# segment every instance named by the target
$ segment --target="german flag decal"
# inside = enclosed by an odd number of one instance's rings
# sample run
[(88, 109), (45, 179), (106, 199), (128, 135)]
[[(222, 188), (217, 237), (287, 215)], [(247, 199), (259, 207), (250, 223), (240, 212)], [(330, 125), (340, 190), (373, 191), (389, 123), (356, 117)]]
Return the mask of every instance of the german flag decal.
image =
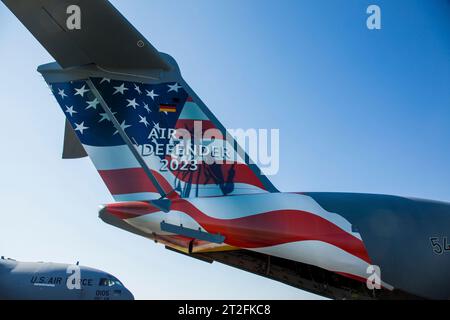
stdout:
[(161, 104), (159, 110), (159, 112), (161, 112), (176, 113), (177, 111), (177, 107), (176, 105), (168, 104)]

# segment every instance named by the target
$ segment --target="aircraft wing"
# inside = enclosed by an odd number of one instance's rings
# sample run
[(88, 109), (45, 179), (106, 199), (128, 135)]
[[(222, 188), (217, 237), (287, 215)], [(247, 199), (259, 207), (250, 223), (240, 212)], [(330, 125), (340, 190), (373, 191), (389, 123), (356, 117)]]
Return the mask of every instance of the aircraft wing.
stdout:
[[(125, 17), (106, 0), (87, 1), (83, 0), (1, 0), (39, 41), (63, 68), (94, 64), (109, 71), (132, 70), (140, 75), (150, 69), (170, 70), (169, 66), (161, 57), (159, 53), (128, 21)], [(68, 11), (70, 5), (77, 5), (81, 11), (81, 29), (69, 30), (67, 22), (71, 15)]]

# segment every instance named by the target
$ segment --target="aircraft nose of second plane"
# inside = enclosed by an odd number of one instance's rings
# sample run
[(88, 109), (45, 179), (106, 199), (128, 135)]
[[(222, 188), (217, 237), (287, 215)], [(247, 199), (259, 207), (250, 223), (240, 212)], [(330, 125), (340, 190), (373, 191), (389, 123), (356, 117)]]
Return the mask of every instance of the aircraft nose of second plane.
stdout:
[(134, 296), (128, 289), (124, 289), (122, 292), (122, 294), (121, 299), (124, 300), (135, 300)]

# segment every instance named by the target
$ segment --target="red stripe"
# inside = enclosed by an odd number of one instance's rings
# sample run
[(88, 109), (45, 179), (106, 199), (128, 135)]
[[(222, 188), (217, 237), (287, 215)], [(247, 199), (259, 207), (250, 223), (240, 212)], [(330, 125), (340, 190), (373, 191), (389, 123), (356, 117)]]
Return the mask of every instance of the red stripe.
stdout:
[(325, 242), (335, 246), (370, 263), (370, 259), (362, 241), (346, 232), (327, 220), (323, 218), (308, 212), (297, 210), (283, 210), (263, 213), (237, 219), (223, 220), (210, 217), (203, 213), (189, 202), (185, 200), (181, 200), (174, 202), (171, 209), (184, 212), (190, 216), (202, 226), (206, 230), (211, 233), (219, 233), (225, 237), (227, 245), (243, 248), (257, 248), (268, 247), (288, 243), (302, 241), (315, 240)]
[(152, 206), (145, 202), (126, 202), (126, 210), (123, 209), (124, 205), (123, 203), (110, 204), (106, 206), (108, 213), (109, 213), (121, 219), (130, 219), (134, 218), (148, 214), (155, 213), (161, 210), (157, 208)]
[[(99, 173), (111, 194), (116, 195), (148, 192), (157, 193), (158, 191), (152, 183), (145, 172), (142, 168), (129, 168), (131, 169), (108, 170), (100, 170)], [(157, 172), (152, 170), (153, 174), (166, 193), (170, 193), (171, 197), (179, 198), (179, 197), (164, 177)]]
[[(181, 181), (194, 184), (207, 185), (215, 185), (216, 181), (225, 182), (234, 174), (233, 183), (243, 183), (253, 185), (265, 190), (264, 185), (247, 165), (241, 164), (223, 164), (214, 171), (212, 165), (200, 164), (200, 170), (194, 172), (178, 171), (172, 173)], [(99, 173), (110, 192), (114, 195), (149, 192), (157, 192), (156, 188), (151, 182), (145, 172), (142, 168), (129, 168), (131, 169), (108, 170), (101, 170)], [(169, 182), (159, 173), (152, 170), (159, 183), (161, 184), (166, 193), (171, 193), (173, 189)], [(230, 169), (234, 168), (234, 172)]]
[(199, 163), (197, 171), (180, 171), (182, 170), (171, 171), (178, 179), (184, 182), (189, 182), (198, 185), (204, 185), (225, 184), (229, 181), (233, 183), (241, 183), (253, 185), (265, 191), (265, 187), (261, 181), (251, 169), (245, 164), (233, 163), (215, 164)]
[[(225, 243), (234, 247), (245, 248), (261, 248), (295, 242), (316, 240), (328, 243), (337, 247), (369, 263), (371, 261), (363, 242), (359, 239), (348, 233), (329, 221), (323, 218), (308, 212), (297, 210), (283, 210), (268, 212), (241, 218), (225, 220), (226, 219), (218, 219), (208, 216), (186, 200), (180, 199), (172, 202), (171, 210), (184, 212), (192, 218), (210, 233), (220, 234), (226, 237)], [(142, 209), (139, 213), (148, 214), (153, 213), (155, 209), (147, 202), (142, 205), (148, 207), (147, 213)], [(129, 213), (128, 204), (118, 204), (117, 206), (122, 208), (122, 212)], [(136, 210), (132, 208), (131, 213), (135, 214)]]

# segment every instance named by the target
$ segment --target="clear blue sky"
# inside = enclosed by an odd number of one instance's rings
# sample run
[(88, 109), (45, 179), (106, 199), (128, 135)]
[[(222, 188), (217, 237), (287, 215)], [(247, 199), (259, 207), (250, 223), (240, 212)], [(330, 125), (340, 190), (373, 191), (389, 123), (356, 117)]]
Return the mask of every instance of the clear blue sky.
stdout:
[[(450, 201), (450, 2), (443, 0), (301, 1), (211, 0), (114, 0), (113, 4), (160, 50), (170, 53), (178, 60), (185, 78), (228, 128), (279, 128), (281, 132), (281, 172), (271, 180), (283, 191), (345, 191), (394, 194)], [(76, 262), (106, 270), (117, 276), (140, 298), (265, 298), (308, 299), (314, 296), (293, 288), (217, 264), (209, 265), (167, 251), (161, 246), (106, 225), (97, 218), (97, 205), (113, 201), (89, 160), (65, 161), (60, 160), (64, 117), (35, 67), (53, 60), (7, 9), (0, 3), (0, 92), (2, 113), (0, 131), (2, 150), (0, 173), (1, 214), (0, 233), (0, 254), (23, 260)], [(369, 31), (366, 27), (366, 9), (369, 4), (379, 4), (382, 10), (382, 31)]]

